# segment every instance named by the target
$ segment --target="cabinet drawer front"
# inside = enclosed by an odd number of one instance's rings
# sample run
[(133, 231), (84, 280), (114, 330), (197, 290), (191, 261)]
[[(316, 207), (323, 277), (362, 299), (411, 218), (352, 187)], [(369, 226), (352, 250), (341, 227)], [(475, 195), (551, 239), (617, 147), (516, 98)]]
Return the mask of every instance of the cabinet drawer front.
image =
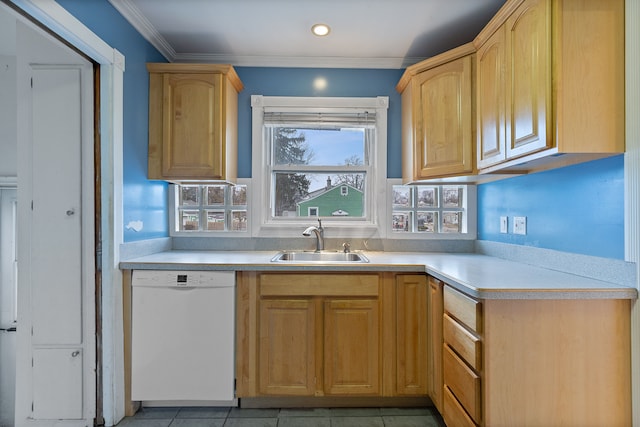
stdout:
[(445, 385), (449, 387), (454, 395), (473, 419), (479, 423), (481, 419), (481, 386), (480, 377), (470, 368), (453, 352), (449, 346), (445, 344), (443, 347), (443, 359), (444, 381)]
[(482, 304), (479, 302), (459, 292), (448, 286), (444, 286), (444, 310), (454, 318), (458, 320), (472, 330), (478, 333), (482, 333)]
[(446, 313), (443, 318), (443, 329), (444, 341), (452, 348), (470, 365), (476, 370), (480, 370), (481, 366), (481, 347), (482, 349), (481, 341), (478, 337), (471, 333), (448, 315)]
[(375, 274), (261, 274), (260, 279), (260, 296), (267, 296), (377, 296), (379, 292), (379, 276)]
[(443, 403), (444, 407), (443, 412), (443, 418), (447, 426), (466, 427), (476, 427), (476, 425), (453, 395), (448, 387), (444, 386), (444, 396)]

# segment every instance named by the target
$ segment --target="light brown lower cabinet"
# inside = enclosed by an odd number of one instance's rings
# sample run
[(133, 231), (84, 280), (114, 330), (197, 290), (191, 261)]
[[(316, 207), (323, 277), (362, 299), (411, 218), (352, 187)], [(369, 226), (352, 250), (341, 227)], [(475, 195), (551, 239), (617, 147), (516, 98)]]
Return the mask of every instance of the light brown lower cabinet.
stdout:
[(630, 301), (609, 299), (492, 299), (478, 300), (444, 285), (443, 346), (443, 417), (447, 426), (631, 426), (630, 341)]
[(317, 397), (344, 396), (367, 397), (427, 396), (427, 287), (425, 274), (293, 272), (241, 272), (237, 281), (237, 380), (236, 393), (238, 397)]

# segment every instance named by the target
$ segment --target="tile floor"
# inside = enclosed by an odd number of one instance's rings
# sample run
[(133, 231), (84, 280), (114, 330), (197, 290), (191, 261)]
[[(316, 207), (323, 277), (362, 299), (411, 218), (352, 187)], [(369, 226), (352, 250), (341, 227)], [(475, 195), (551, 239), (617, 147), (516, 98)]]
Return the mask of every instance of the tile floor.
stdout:
[(321, 408), (299, 409), (247, 409), (235, 408), (185, 407), (183, 408), (143, 408), (132, 417), (127, 417), (119, 423), (117, 427), (445, 427), (442, 419), (434, 408)]

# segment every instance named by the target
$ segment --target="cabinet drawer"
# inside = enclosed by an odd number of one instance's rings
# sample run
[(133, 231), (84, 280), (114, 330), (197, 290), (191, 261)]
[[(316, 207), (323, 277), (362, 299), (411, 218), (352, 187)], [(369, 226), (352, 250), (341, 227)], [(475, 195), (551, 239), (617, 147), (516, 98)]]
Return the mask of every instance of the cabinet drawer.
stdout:
[(375, 274), (261, 274), (260, 279), (260, 296), (379, 296), (379, 276)]
[(482, 333), (482, 304), (479, 302), (459, 292), (448, 286), (444, 286), (444, 310), (454, 318), (458, 320), (472, 330), (478, 333)]
[(453, 395), (448, 387), (444, 386), (444, 396), (443, 403), (444, 407), (443, 412), (443, 418), (447, 426), (466, 427), (476, 427), (476, 425)]
[(482, 361), (482, 349), (481, 340), (445, 313), (443, 320), (443, 329), (444, 341), (452, 348), (472, 367), (477, 370), (480, 370)]
[(454, 395), (473, 419), (475, 421), (479, 423), (481, 419), (481, 381), (479, 376), (470, 368), (453, 352), (449, 346), (445, 344), (443, 347), (443, 358), (444, 384), (449, 387)]

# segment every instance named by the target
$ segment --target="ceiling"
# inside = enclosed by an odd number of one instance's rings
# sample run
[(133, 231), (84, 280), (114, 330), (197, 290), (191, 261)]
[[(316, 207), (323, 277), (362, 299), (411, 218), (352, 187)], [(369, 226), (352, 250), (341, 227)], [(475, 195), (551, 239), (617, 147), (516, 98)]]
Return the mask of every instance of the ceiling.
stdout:
[[(171, 62), (192, 62), (227, 63), (236, 66), (359, 68), (402, 68), (460, 45), (472, 40), (503, 4), (505, 0), (166, 0), (108, 0), (112, 5), (153, 45)], [(331, 28), (330, 34), (323, 38), (312, 35), (310, 29), (312, 25), (319, 22), (328, 24)]]

